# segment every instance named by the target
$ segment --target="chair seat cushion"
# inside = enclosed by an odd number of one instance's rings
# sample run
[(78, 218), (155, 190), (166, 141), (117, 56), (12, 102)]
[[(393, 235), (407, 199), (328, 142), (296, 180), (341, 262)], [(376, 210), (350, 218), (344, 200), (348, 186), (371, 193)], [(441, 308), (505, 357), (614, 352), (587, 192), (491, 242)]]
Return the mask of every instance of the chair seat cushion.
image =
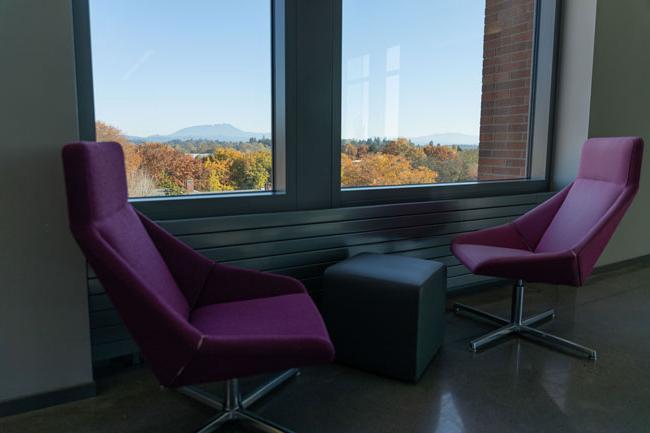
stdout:
[(508, 248), (495, 246), (471, 244), (455, 244), (453, 247), (453, 252), (456, 256), (467, 268), (473, 272), (477, 272), (489, 265), (493, 261), (498, 260), (500, 261), (515, 257), (530, 256), (534, 254), (530, 251), (521, 249)]
[(308, 294), (290, 294), (281, 296), (215, 304), (196, 309), (191, 313), (190, 320), (191, 324), (208, 337), (224, 337), (228, 336), (270, 338), (293, 338), (303, 336), (327, 337), (324, 327), (317, 311)]
[(274, 372), (285, 369), (318, 363), (330, 362), (334, 355), (334, 350), (323, 322), (317, 309), (309, 295), (301, 293), (249, 300), (215, 304), (195, 309), (190, 316), (190, 323), (205, 336), (194, 359), (184, 370), (175, 383), (177, 385), (223, 380), (227, 378)]
[(567, 284), (580, 285), (580, 275), (575, 254), (571, 251), (555, 253), (536, 253), (522, 249), (457, 242), (453, 242), (452, 247), (452, 252), (471, 272), (480, 275), (514, 279), (522, 279), (529, 282), (543, 282), (557, 284)]

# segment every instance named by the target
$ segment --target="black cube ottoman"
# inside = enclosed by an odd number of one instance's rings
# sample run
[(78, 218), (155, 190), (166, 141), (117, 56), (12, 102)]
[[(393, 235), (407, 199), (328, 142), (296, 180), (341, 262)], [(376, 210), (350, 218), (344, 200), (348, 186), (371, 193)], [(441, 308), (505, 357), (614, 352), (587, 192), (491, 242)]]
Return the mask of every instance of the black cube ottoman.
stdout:
[(321, 308), (336, 351), (336, 358), (339, 362), (365, 370), (406, 381), (417, 382), (442, 344), (445, 323), (446, 281), (446, 266), (438, 262), (402, 256), (363, 253), (329, 267), (325, 272)]

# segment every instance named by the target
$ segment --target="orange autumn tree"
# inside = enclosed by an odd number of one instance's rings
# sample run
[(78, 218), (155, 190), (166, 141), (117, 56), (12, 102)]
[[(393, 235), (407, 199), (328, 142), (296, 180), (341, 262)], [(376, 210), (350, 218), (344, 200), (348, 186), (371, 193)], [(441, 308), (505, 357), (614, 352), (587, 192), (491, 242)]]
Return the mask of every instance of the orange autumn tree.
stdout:
[(476, 180), (478, 165), (478, 149), (462, 151), (457, 146), (445, 146), (429, 144), (421, 148), (426, 156), (425, 166), (435, 171), (439, 174), (439, 182), (458, 182)]
[[(478, 147), (453, 145), (429, 144), (424, 146), (418, 145), (406, 138), (399, 138), (391, 140), (376, 138), (364, 140), (344, 140), (341, 150), (342, 157), (349, 158), (344, 163), (352, 172), (347, 174), (343, 171), (344, 182), (363, 182), (364, 185), (385, 184), (386, 180), (381, 178), (380, 172), (376, 181), (369, 180), (367, 172), (370, 165), (379, 166), (381, 161), (374, 156), (380, 154), (402, 158), (410, 163), (410, 167), (403, 163), (399, 167), (410, 173), (394, 173), (390, 182), (394, 182), (396, 178), (402, 179), (405, 184), (424, 178), (431, 179), (430, 172), (434, 172), (436, 176), (435, 183), (442, 183), (472, 181), (477, 180), (478, 156)], [(392, 157), (385, 160), (400, 162)], [(370, 156), (374, 159), (366, 161)], [(347, 186), (361, 186), (361, 184), (352, 185)]]
[(209, 187), (210, 191), (231, 191), (237, 189), (235, 182), (232, 175), (232, 171), (234, 161), (242, 157), (242, 152), (232, 148), (223, 147), (215, 149), (212, 155), (204, 159), (204, 165), (209, 172)]
[(458, 153), (456, 148), (449, 146), (445, 146), (429, 144), (421, 148), (427, 157), (443, 161), (451, 160), (456, 158)]
[(167, 195), (177, 195), (185, 193), (188, 181), (192, 181), (195, 190), (204, 191), (209, 188), (209, 180), (210, 174), (208, 169), (204, 165), (201, 160), (194, 158), (190, 155), (175, 149), (163, 143), (148, 142), (138, 146), (138, 152), (142, 159), (142, 168), (153, 177), (159, 188), (162, 188)]
[(110, 141), (117, 142), (121, 145), (125, 155), (125, 159), (129, 196), (134, 197), (164, 195), (180, 195), (190, 192), (214, 192), (238, 190), (262, 190), (271, 188), (272, 160), (271, 150), (266, 148), (259, 150), (252, 149), (240, 150), (230, 147), (218, 147), (208, 156), (191, 154), (166, 143), (148, 142), (134, 144), (117, 128), (100, 121), (96, 125), (98, 141)]
[(119, 143), (121, 145), (125, 158), (125, 165), (127, 176), (131, 175), (140, 168), (140, 166), (142, 159), (137, 151), (137, 147), (124, 136), (121, 130), (101, 121), (96, 121), (96, 140), (100, 142), (110, 141)]
[(230, 173), (231, 173), (232, 161), (227, 159), (223, 160), (207, 158), (203, 162), (205, 168), (209, 171), (208, 184), (209, 190), (217, 192), (227, 191), (231, 191), (235, 189), (232, 183)]
[(142, 157), (138, 150), (138, 146), (130, 142), (119, 129), (101, 121), (96, 121), (96, 137), (97, 141), (104, 142), (110, 141), (120, 143), (125, 157), (125, 167), (127, 182), (128, 193), (130, 197), (139, 197), (155, 195), (156, 189), (156, 185), (153, 177), (142, 168)]
[(387, 143), (381, 153), (398, 156), (401, 156), (410, 161), (414, 168), (420, 167), (424, 163), (426, 156), (422, 148), (412, 143), (409, 139), (403, 138), (398, 138)]
[(96, 121), (96, 135), (97, 141), (110, 141), (120, 143), (125, 157), (125, 166), (129, 196), (138, 197), (164, 194), (182, 194), (186, 192), (187, 181), (193, 181), (195, 189), (205, 189), (208, 185), (208, 172), (200, 161), (196, 160), (189, 155), (162, 143), (147, 143), (136, 145), (130, 142), (119, 129), (101, 121)]
[(436, 183), (437, 173), (429, 168), (423, 167), (413, 167), (410, 161), (403, 156), (384, 153), (372, 153), (361, 159), (354, 160), (344, 153), (341, 157), (341, 179), (342, 185), (347, 187), (356, 186), (377, 186)]

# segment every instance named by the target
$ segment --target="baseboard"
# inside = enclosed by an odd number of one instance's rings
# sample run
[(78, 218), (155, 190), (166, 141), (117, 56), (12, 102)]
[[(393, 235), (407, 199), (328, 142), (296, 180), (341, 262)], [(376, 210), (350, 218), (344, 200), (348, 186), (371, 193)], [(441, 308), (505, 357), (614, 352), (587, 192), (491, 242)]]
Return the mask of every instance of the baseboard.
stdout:
[(641, 256), (612, 263), (596, 267), (593, 273), (596, 274), (605, 273), (616, 269), (624, 266), (633, 265), (650, 265), (650, 254)]
[(59, 390), (53, 391), (16, 399), (2, 402), (0, 402), (0, 417), (8, 416), (70, 402), (96, 396), (96, 387), (94, 382), (85, 384)]
[[(488, 280), (477, 283), (473, 283), (456, 287), (448, 291), (447, 295), (452, 298), (458, 296), (462, 296), (482, 291), (482, 290), (496, 286), (514, 282), (514, 280), (510, 280), (497, 278), (491, 278)], [(650, 255), (645, 255), (637, 257), (603, 265), (596, 267), (593, 272), (593, 275), (597, 275), (617, 270), (626, 266), (643, 265), (650, 266)]]

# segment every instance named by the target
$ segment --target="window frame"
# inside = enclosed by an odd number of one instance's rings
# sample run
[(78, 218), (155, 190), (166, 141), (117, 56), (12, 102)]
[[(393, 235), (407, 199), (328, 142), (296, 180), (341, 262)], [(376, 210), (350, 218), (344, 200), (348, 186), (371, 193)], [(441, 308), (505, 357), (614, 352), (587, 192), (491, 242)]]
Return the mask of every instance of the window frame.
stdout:
[[(552, 141), (557, 57), (558, 53), (560, 0), (541, 1), (535, 0), (533, 23), (533, 55), (531, 71), (531, 88), (529, 112), (527, 174), (526, 178), (507, 180), (486, 181), (371, 187), (341, 187), (339, 176), (340, 205), (347, 206), (416, 201), (440, 200), (544, 192), (549, 190), (550, 184), (549, 179)], [(337, 104), (338, 109), (335, 118), (335, 129), (340, 137), (341, 125), (341, 74), (339, 73), (336, 84), (338, 97)], [(342, 14), (339, 8), (340, 19), (338, 21), (340, 27), (336, 33), (339, 37), (338, 46), (342, 47)], [(333, 148), (340, 153), (340, 139), (333, 144)], [(336, 0), (340, 7), (345, 0)], [(342, 62), (340, 47), (338, 63)], [(337, 168), (340, 172), (340, 157)]]
[[(137, 209), (153, 218), (161, 219), (194, 218), (230, 214), (279, 211), (295, 209), (295, 170), (294, 151), (295, 140), (292, 134), (292, 123), (296, 121), (292, 115), (295, 111), (294, 101), (295, 89), (292, 85), (295, 81), (291, 76), (295, 64), (294, 49), (289, 45), (295, 41), (294, 10), (287, 8), (288, 0), (268, 0), (271, 11), (271, 84), (273, 162), (272, 171), (273, 191), (263, 192), (239, 192), (212, 193), (176, 196), (162, 196), (129, 198), (129, 202)], [(94, 98), (89, 0), (72, 0), (74, 33), (79, 131), (80, 140), (96, 141)]]
[[(296, 0), (270, 0), (272, 22), (271, 51), (273, 138), (273, 170), (274, 192), (244, 193), (237, 192), (167, 197), (135, 198), (128, 199), (137, 209), (155, 219), (177, 219), (296, 210), (322, 209), (354, 206), (534, 193), (548, 191), (553, 132), (553, 124), (560, 7), (561, 0), (535, 1), (533, 65), (529, 121), (529, 145), (528, 178), (515, 180), (466, 182), (462, 183), (375, 187), (341, 188), (340, 170), (341, 130), (342, 0), (321, 0), (315, 3)], [(77, 79), (79, 135), (82, 140), (95, 140), (94, 98), (90, 34), (89, 0), (72, 0)]]

